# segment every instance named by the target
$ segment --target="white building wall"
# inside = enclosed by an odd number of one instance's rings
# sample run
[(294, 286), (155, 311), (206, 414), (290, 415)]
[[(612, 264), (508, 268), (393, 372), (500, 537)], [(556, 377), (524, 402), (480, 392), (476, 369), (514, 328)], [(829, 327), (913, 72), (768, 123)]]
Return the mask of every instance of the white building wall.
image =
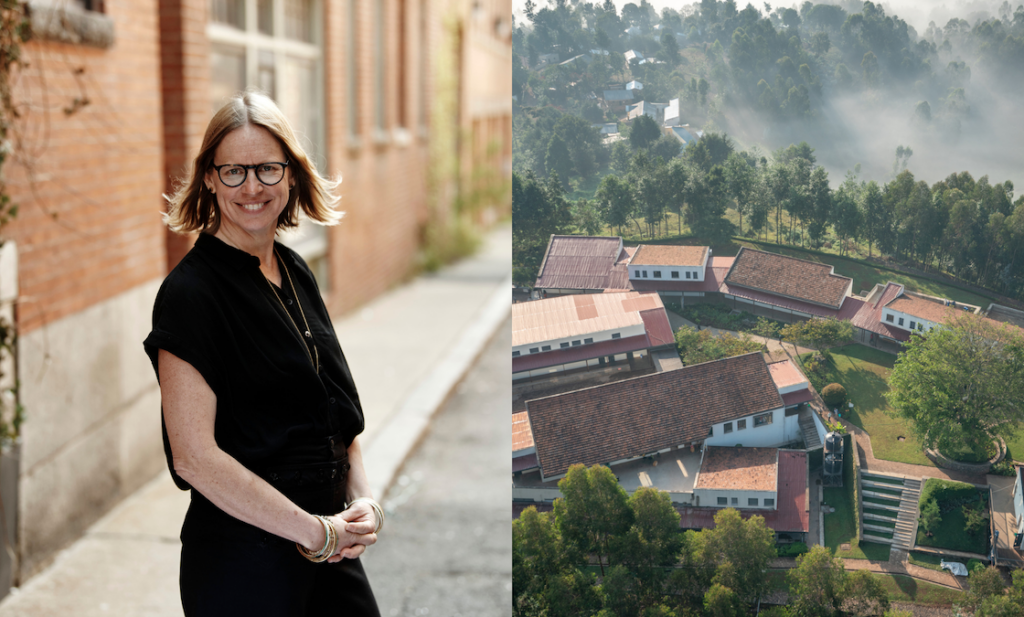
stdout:
[[(629, 278), (640, 280), (659, 281), (661, 280), (675, 282), (699, 282), (704, 280), (704, 276), (705, 268), (698, 266), (670, 266), (628, 265)], [(672, 278), (672, 272), (678, 272), (678, 278)], [(690, 278), (686, 278), (686, 273), (690, 273)], [(656, 273), (660, 274), (660, 278), (655, 274)]]
[[(705, 439), (705, 445), (731, 447), (740, 444), (745, 447), (777, 447), (794, 440), (788, 437), (788, 433), (784, 416), (784, 409), (780, 407), (774, 411), (764, 412), (772, 415), (772, 423), (760, 426), (754, 426), (754, 418), (764, 414), (757, 414), (738, 419), (746, 421), (746, 429), (738, 429), (738, 420), (713, 425), (713, 434)], [(725, 424), (732, 424), (732, 431), (726, 434), (725, 430)]]
[[(563, 343), (567, 344), (567, 348), (573, 347), (573, 341), (580, 342), (575, 347), (612, 340), (615, 333), (619, 334), (619, 338), (627, 338), (645, 334), (645, 327), (643, 322), (628, 326), (582, 334), (544, 341), (540, 341), (512, 347), (512, 353), (517, 351), (523, 356), (530, 355), (530, 350), (536, 348), (539, 353), (547, 353), (541, 349), (545, 346), (550, 346), (550, 351), (555, 351), (562, 348)], [(593, 339), (591, 343), (582, 343), (587, 338)]]
[[(771, 491), (733, 490), (715, 489), (696, 489), (692, 492), (701, 507), (717, 507), (724, 508), (729, 507), (743, 509), (765, 509), (772, 510), (777, 508), (777, 491)], [(775, 500), (772, 506), (764, 506), (765, 499)], [(728, 503), (723, 505), (718, 502), (719, 497), (724, 497)], [(750, 505), (750, 499), (757, 499), (757, 505)]]
[[(892, 327), (901, 329), (908, 332), (927, 332), (933, 328), (942, 325), (935, 322), (910, 315), (906, 313), (888, 308), (883, 308), (881, 319), (882, 323)], [(912, 330), (909, 323), (914, 322), (915, 326)], [(892, 316), (892, 321), (887, 320), (889, 316)]]

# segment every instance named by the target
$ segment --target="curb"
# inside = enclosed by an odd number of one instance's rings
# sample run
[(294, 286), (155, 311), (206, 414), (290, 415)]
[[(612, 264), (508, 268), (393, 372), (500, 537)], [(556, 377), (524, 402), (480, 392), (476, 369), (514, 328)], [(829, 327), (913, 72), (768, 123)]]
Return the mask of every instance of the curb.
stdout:
[(431, 420), (472, 366), (474, 362), (512, 310), (507, 293), (513, 279), (510, 273), (490, 296), (475, 319), (465, 327), (450, 351), (411, 392), (393, 416), (364, 449), (363, 459), (373, 494), (379, 501), (383, 500), (406, 460), (429, 429)]

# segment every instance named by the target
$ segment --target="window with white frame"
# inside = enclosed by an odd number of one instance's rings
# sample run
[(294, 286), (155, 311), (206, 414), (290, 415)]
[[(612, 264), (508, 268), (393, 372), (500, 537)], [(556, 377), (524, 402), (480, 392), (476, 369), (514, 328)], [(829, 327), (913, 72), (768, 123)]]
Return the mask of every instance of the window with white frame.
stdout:
[(773, 419), (773, 414), (770, 412), (764, 414), (758, 415), (753, 417), (753, 426), (756, 427), (768, 425), (772, 423)]
[(899, 319), (898, 317), (898, 324), (899, 326), (903, 326), (904, 324), (904, 318), (900, 317)]
[(677, 271), (672, 271), (671, 274), (671, 278), (675, 279), (679, 279), (679, 272)]
[(653, 273), (653, 277), (656, 278), (662, 278), (662, 272), (660, 271), (654, 271)]
[[(210, 0), (207, 33), (211, 46), (211, 74), (210, 97), (211, 114), (219, 109), (232, 96), (250, 86), (257, 87), (273, 98), (290, 122), (300, 143), (321, 171), (326, 171), (324, 128), (322, 60), (321, 0)], [(309, 265), (323, 292), (328, 290), (326, 229), (300, 216), (300, 228), (282, 234), (281, 240), (301, 255)]]
[(909, 323), (909, 327), (911, 330), (915, 330), (916, 328), (916, 322), (913, 320), (912, 319)]
[(724, 424), (724, 433), (728, 434), (729, 433), (733, 432), (733, 424), (730, 422), (728, 422)]
[(775, 505), (775, 499), (771, 498), (765, 498), (764, 502), (764, 506), (767, 507), (774, 507)]

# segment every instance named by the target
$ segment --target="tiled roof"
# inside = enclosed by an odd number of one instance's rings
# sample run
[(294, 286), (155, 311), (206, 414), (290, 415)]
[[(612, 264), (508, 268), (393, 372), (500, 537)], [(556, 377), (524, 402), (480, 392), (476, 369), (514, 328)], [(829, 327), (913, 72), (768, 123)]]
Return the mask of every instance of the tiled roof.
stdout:
[(807, 378), (802, 373), (789, 359), (768, 364), (768, 367), (774, 382), (779, 389), (807, 382)]
[[(615, 289), (627, 289), (628, 273), (624, 262), (627, 257), (620, 249), (621, 238), (615, 237), (558, 236), (554, 234), (551, 239), (535, 285), (539, 289), (581, 289), (592, 290)], [(616, 266), (617, 262), (622, 262), (621, 267)]]
[(864, 302), (852, 297), (847, 297), (839, 310), (832, 308), (810, 303), (771, 293), (753, 290), (742, 287), (723, 284), (720, 289), (722, 293), (731, 295), (790, 311), (794, 311), (823, 318), (831, 317), (842, 320), (849, 320)]
[(707, 446), (695, 487), (697, 489), (743, 490), (758, 491), (775, 491), (777, 470), (778, 449), (759, 447), (725, 447)]
[[(963, 310), (964, 305), (958, 303), (956, 307), (945, 305), (938, 301), (929, 299), (916, 294), (905, 293), (885, 304), (887, 308), (936, 323), (942, 323), (956, 315), (967, 312)], [(970, 312), (974, 311), (975, 307), (970, 307)]]
[(643, 245), (641, 244), (629, 264), (634, 265), (695, 266), (703, 266), (709, 247), (703, 246)]
[(575, 462), (589, 465), (611, 462), (651, 453), (672, 446), (703, 440), (713, 424), (782, 407), (782, 400), (760, 353), (752, 353), (526, 402), (538, 457), (545, 478), (561, 475)]
[(640, 325), (644, 322), (639, 312), (651, 309), (664, 309), (658, 293), (622, 292), (621, 293), (577, 294), (514, 304), (512, 308), (512, 347), (564, 338), (585, 336), (592, 333), (631, 327)]
[[(885, 288), (878, 298), (873, 303), (863, 302), (859, 303), (858, 311), (850, 318), (851, 323), (856, 327), (899, 341), (909, 341), (909, 332), (887, 325), (882, 319), (882, 310), (888, 302), (903, 293), (904, 289), (902, 285), (892, 282), (888, 282)], [(844, 305), (848, 304), (856, 299), (850, 298)]]
[[(716, 264), (713, 268), (710, 263), (705, 269), (705, 276), (704, 281), (692, 281), (669, 279), (652, 280), (648, 279), (644, 280), (630, 279), (630, 286), (637, 291), (668, 291), (701, 292), (707, 293), (719, 291), (730, 266), (720, 267)], [(713, 257), (710, 261), (717, 263), (717, 258)]]
[(514, 452), (530, 448), (534, 446), (533, 437), (530, 428), (529, 418), (526, 412), (512, 414), (512, 451)]
[[(776, 509), (740, 509), (739, 514), (745, 519), (755, 516), (763, 516), (766, 526), (778, 532), (807, 532), (809, 528), (809, 514), (806, 494), (807, 486), (807, 464), (806, 453), (796, 451), (780, 450), (778, 461), (778, 490), (776, 500)], [(680, 526), (685, 529), (702, 529), (714, 527), (714, 515), (721, 510), (717, 508), (676, 506), (676, 510), (681, 515)], [(515, 505), (512, 512), (517, 515)], [(526, 508), (521, 506), (519, 512)], [(549, 506), (546, 511), (551, 511)]]
[(794, 258), (778, 254), (742, 247), (725, 282), (731, 286), (740, 286), (783, 296), (810, 303), (822, 305), (839, 310), (853, 279), (833, 274), (832, 266)]
[(650, 342), (650, 347), (657, 347), (675, 344), (674, 334), (666, 312), (664, 308), (641, 310), (640, 314), (645, 326), (646, 333)]

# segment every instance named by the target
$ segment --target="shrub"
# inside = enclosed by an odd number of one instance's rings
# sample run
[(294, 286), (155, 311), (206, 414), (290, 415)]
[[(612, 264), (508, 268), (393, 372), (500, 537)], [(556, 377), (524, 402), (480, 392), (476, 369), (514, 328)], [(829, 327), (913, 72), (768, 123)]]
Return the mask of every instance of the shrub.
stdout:
[(1004, 476), (1015, 476), (1015, 466), (1008, 456), (1001, 461), (991, 467), (991, 474)]
[(843, 405), (846, 401), (847, 394), (844, 387), (836, 382), (828, 385), (822, 390), (821, 395), (825, 403), (830, 407), (834, 408)]
[(941, 516), (937, 500), (929, 500), (921, 507), (920, 522), (922, 527), (929, 533), (933, 533), (939, 526), (941, 522)]
[(962, 506), (963, 512), (965, 519), (965, 527), (967, 531), (972, 533), (980, 531), (986, 527), (989, 518), (989, 514), (984, 502), (979, 499), (979, 503), (975, 504), (966, 504)]
[(919, 502), (923, 508), (928, 500), (943, 502), (946, 511), (955, 507), (978, 500), (978, 489), (970, 484), (960, 482), (931, 478), (926, 481), (921, 493)]
[(987, 566), (983, 561), (976, 559), (970, 559), (966, 565), (969, 573), (972, 574), (976, 572), (980, 572), (985, 570)]
[(777, 549), (777, 553), (779, 557), (794, 557), (808, 552), (808, 548), (806, 544), (802, 542), (797, 542), (782, 546)]

